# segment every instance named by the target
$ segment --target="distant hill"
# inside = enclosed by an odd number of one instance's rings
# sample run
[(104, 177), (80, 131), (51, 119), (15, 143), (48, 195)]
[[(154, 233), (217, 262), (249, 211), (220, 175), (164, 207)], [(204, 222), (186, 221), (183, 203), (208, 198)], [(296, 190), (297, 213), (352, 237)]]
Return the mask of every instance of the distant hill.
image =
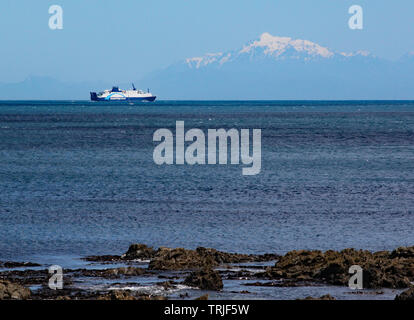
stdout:
[(48, 77), (44, 77), (32, 76), (21, 82), (13, 83), (0, 84), (0, 100), (51, 100), (55, 99), (62, 100), (86, 100), (90, 98), (89, 92), (111, 86), (109, 84), (102, 82), (82, 82), (76, 83), (64, 82)]

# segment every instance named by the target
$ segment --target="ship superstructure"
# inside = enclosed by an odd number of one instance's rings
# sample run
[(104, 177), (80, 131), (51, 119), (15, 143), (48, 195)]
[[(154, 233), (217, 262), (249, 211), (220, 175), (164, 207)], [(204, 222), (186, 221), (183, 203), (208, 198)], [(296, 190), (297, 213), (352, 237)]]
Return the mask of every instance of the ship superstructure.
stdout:
[(145, 92), (141, 90), (137, 90), (132, 83), (133, 90), (122, 90), (118, 88), (120, 87), (115, 86), (110, 90), (105, 90), (98, 93), (94, 92), (90, 92), (91, 100), (94, 101), (147, 101), (151, 102), (155, 100), (156, 96), (149, 92), (149, 90)]

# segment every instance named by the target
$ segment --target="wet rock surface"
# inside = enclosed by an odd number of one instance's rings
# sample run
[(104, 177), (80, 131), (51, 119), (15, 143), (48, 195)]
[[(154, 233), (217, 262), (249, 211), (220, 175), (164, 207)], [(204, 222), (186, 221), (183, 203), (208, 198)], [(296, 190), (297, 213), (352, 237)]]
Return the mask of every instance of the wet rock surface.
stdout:
[(197, 269), (208, 266), (213, 267), (228, 263), (235, 263), (258, 262), (272, 261), (278, 259), (279, 255), (275, 254), (252, 255), (244, 254), (222, 252), (215, 249), (200, 247), (195, 250), (191, 250), (182, 248), (173, 248), (161, 247), (156, 250), (144, 244), (131, 244), (126, 253), (120, 256), (116, 255), (88, 256), (81, 259), (92, 262), (112, 263), (115, 262), (127, 262), (139, 260), (142, 261), (150, 261), (149, 269), (156, 270), (190, 270)]
[(27, 288), (24, 287), (18, 284), (8, 281), (0, 280), (0, 300), (22, 300), (27, 299), (31, 296), (31, 291)]
[(156, 270), (189, 270), (208, 267), (210, 268), (218, 266), (222, 264), (231, 263), (255, 262), (264, 261), (269, 261), (277, 259), (278, 256), (269, 254), (265, 255), (251, 255), (223, 252), (213, 249), (200, 247), (195, 250), (189, 250), (182, 248), (177, 248), (173, 249), (163, 247), (158, 249), (152, 260), (150, 262), (149, 269)]
[(118, 278), (122, 276), (126, 277), (131, 276), (142, 276), (147, 272), (146, 269), (135, 267), (119, 267), (121, 268), (98, 269), (85, 269), (65, 270), (65, 273), (69, 273), (73, 274), (77, 276), (90, 277), (98, 277), (105, 278), (109, 279)]
[(98, 295), (95, 300), (166, 300), (166, 298), (162, 296), (156, 296), (146, 295), (142, 294), (138, 295), (128, 290), (116, 290), (106, 294)]
[(344, 286), (348, 285), (349, 277), (349, 268), (353, 265), (359, 265), (363, 270), (363, 284), (364, 288), (406, 288), (410, 286), (410, 282), (414, 280), (414, 247), (402, 247), (391, 252), (385, 251), (373, 253), (362, 250), (347, 249), (340, 251), (329, 251), (325, 252), (317, 251), (292, 251), (281, 257), (276, 263), (274, 267), (269, 268), (261, 276), (265, 278), (274, 279), (293, 279), (299, 281), (317, 281), (337, 285)]
[(405, 291), (399, 295), (396, 296), (395, 300), (398, 301), (414, 301), (414, 287), (411, 288)]
[(122, 256), (122, 259), (127, 260), (137, 260), (135, 259), (143, 260), (147, 260), (151, 259), (155, 256), (156, 252), (152, 247), (148, 247), (147, 245), (143, 244), (132, 244), (129, 248), (127, 252)]
[[(391, 298), (400, 293), (396, 299), (401, 300), (413, 299), (413, 291), (410, 282), (414, 282), (414, 247), (403, 247), (390, 251), (372, 252), (361, 250), (347, 249), (340, 251), (292, 251), (282, 256), (274, 254), (256, 255), (229, 253), (202, 247), (192, 250), (181, 248), (162, 248), (154, 249), (143, 244), (132, 244), (124, 255), (91, 256), (83, 259), (90, 262), (85, 269), (63, 269), (64, 281), (62, 290), (52, 290), (47, 286), (50, 275), (47, 269), (30, 269), (30, 264), (25, 263), (21, 271), (22, 263), (9, 264), (11, 270), (0, 271), (0, 299), (52, 299), (77, 300), (90, 299), (113, 300), (140, 300), (163, 299), (173, 292), (182, 299), (190, 299), (188, 286), (208, 291), (220, 291), (220, 295), (224, 292), (223, 281), (237, 281), (238, 286), (248, 286), (253, 290), (287, 290), (299, 287), (320, 287), (328, 285), (347, 287), (350, 276), (348, 267), (358, 264), (363, 270), (364, 289), (361, 294), (371, 294), (366, 288), (387, 288), (398, 289), (411, 288), (405, 292), (397, 289)], [(242, 287), (234, 293), (250, 295), (248, 291), (239, 292)], [(90, 287), (82, 285), (92, 281), (94, 285)], [(148, 282), (154, 289), (148, 291)], [(321, 299), (327, 296), (308, 299)]]
[(8, 261), (4, 262), (0, 261), (0, 268), (10, 268), (27, 267), (37, 267), (41, 266), (40, 264), (29, 262), (20, 262)]
[(311, 297), (307, 297), (304, 299), (301, 300), (323, 300), (330, 301), (335, 300), (337, 299), (331, 296), (332, 295), (326, 294), (328, 295), (324, 295), (318, 298)]
[(0, 273), (0, 279), (7, 280), (25, 286), (31, 285), (42, 284), (48, 279), (48, 272), (46, 269), (42, 270), (32, 270), (13, 270), (5, 271)]
[(203, 290), (210, 290), (217, 291), (223, 289), (223, 283), (220, 274), (216, 271), (210, 268), (206, 268), (201, 270), (192, 272), (184, 281), (184, 284), (192, 287), (196, 287)]
[(43, 288), (34, 295), (32, 295), (31, 299), (36, 300), (103, 300), (166, 300), (166, 298), (162, 296), (153, 295), (136, 293), (129, 290), (114, 290), (103, 292), (105, 291), (93, 291), (68, 289), (56, 290), (51, 290), (47, 288)]
[(83, 260), (93, 262), (99, 262), (103, 263), (105, 262), (109, 262), (109, 263), (122, 261), (122, 260), (121, 256), (117, 255), (105, 255), (101, 256), (88, 256), (81, 259)]
[(287, 288), (290, 287), (298, 287), (305, 286), (309, 287), (314, 285), (314, 283), (312, 282), (301, 282), (289, 280), (283, 280), (285, 281), (281, 281), (275, 282), (276, 281), (270, 282), (260, 282), (246, 283), (242, 284), (245, 286), (264, 287), (283, 287)]

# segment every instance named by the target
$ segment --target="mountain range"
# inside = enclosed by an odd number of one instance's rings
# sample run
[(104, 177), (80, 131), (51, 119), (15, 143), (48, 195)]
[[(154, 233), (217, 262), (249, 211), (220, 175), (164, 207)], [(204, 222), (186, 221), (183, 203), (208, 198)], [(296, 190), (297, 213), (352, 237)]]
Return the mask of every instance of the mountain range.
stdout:
[[(182, 99), (233, 100), (256, 99), (262, 100), (273, 99), (300, 99), (414, 99), (414, 53), (408, 53), (396, 61), (391, 61), (377, 57), (366, 51), (350, 52), (339, 52), (310, 41), (276, 36), (264, 32), (259, 38), (235, 50), (207, 54), (197, 57), (187, 58), (164, 69), (150, 74), (135, 83), (142, 88), (150, 87), (153, 93), (161, 99)], [(89, 92), (104, 89), (101, 85), (111, 86), (103, 82), (89, 83), (66, 83), (50, 79), (32, 77), (20, 83), (10, 84), (0, 84), (0, 99), (88, 99)]]

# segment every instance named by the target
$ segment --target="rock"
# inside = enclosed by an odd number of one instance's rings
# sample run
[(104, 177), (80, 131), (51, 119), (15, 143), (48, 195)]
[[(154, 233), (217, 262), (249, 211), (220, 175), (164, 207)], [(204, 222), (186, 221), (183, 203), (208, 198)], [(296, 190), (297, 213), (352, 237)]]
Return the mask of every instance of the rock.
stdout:
[(142, 294), (140, 295), (138, 300), (152, 300), (161, 301), (168, 300), (168, 298), (164, 296), (155, 296)]
[(280, 257), (280, 255), (276, 254), (272, 254), (266, 253), (268, 254), (254, 255), (250, 255), (253, 260), (251, 261), (254, 262), (264, 262), (278, 260)]
[[(157, 250), (144, 244), (131, 244), (127, 252), (119, 258), (129, 261), (138, 259), (143, 260), (150, 260), (149, 269), (156, 270), (190, 270), (208, 266), (212, 267), (226, 263), (259, 262), (277, 260), (279, 256), (275, 254), (249, 255), (245, 254), (229, 253), (224, 252), (209, 248), (200, 247), (195, 250), (189, 250), (182, 248), (171, 248), (161, 247)], [(108, 261), (113, 258), (113, 262), (120, 256), (91, 256), (86, 258), (88, 261)]]
[[(26, 270), (9, 270), (0, 272), (0, 279), (8, 280), (8, 281), (27, 287), (27, 286), (43, 284), (43, 283), (47, 282), (50, 276), (47, 269), (41, 270), (32, 270), (28, 269)], [(65, 279), (66, 281), (66, 276)]]
[(118, 278), (122, 276), (139, 276), (145, 274), (146, 270), (142, 268), (132, 267), (119, 267), (121, 268), (99, 269), (85, 269), (67, 270), (64, 271), (69, 272), (85, 277), (96, 277), (107, 278), (111, 279), (114, 278)]
[[(307, 297), (304, 299), (301, 300), (324, 300), (330, 301), (335, 300), (337, 299), (333, 297), (329, 294), (325, 295), (324, 295), (318, 298), (311, 297)], [(298, 299), (300, 300), (302, 299)]]
[(117, 255), (103, 255), (101, 256), (88, 256), (81, 259), (83, 260), (93, 262), (114, 262), (121, 261), (121, 256)]
[(127, 276), (139, 276), (145, 274), (146, 270), (142, 268), (130, 267), (119, 267), (121, 268), (117, 268), (104, 270), (104, 274), (108, 275), (109, 276), (113, 275), (116, 276), (122, 275)]
[(209, 299), (209, 295), (208, 294), (204, 294), (206, 295), (203, 295), (193, 300), (200, 300), (198, 301), (207, 300)]
[(192, 287), (196, 287), (203, 290), (211, 290), (218, 291), (223, 288), (223, 284), (222, 279), (219, 273), (212, 269), (206, 268), (201, 270), (193, 272), (184, 280), (184, 284)]
[(164, 290), (167, 290), (175, 288), (175, 284), (174, 286), (175, 283), (168, 281), (163, 282), (157, 283), (157, 285), (162, 286)]
[(339, 285), (343, 284), (346, 279), (343, 278), (348, 276), (348, 270), (346, 270), (346, 267), (342, 261), (338, 260), (339, 261), (328, 262), (326, 266), (321, 269), (318, 275), (320, 277), (326, 281), (330, 283), (335, 285)]
[(132, 295), (131, 291), (127, 290), (114, 290), (107, 294), (97, 297), (97, 300), (139, 300), (133, 295)]
[(148, 247), (147, 245), (143, 244), (132, 244), (124, 255), (122, 255), (122, 259), (127, 260), (133, 260), (137, 259), (144, 260), (148, 260), (154, 257), (156, 252), (152, 247)]
[(29, 289), (18, 284), (13, 283), (5, 280), (0, 280), (0, 300), (7, 300), (11, 299), (16, 300), (22, 300), (27, 299), (30, 297), (31, 293), (30, 289)]
[(391, 258), (414, 258), (414, 247), (400, 247), (391, 252)]
[(196, 269), (209, 266), (211, 267), (217, 265), (213, 257), (200, 256), (197, 251), (193, 250), (187, 250), (183, 248), (177, 248), (173, 249), (161, 247), (157, 252), (154, 258), (150, 262), (149, 269), (156, 270), (181, 270)]
[(347, 272), (352, 265), (359, 265), (363, 270), (363, 284), (364, 288), (405, 288), (410, 286), (410, 282), (414, 280), (414, 256), (411, 255), (414, 251), (414, 247), (405, 248), (405, 247), (393, 251), (392, 253), (385, 251), (373, 253), (364, 250), (346, 249), (338, 252), (331, 250), (324, 252), (315, 250), (311, 251), (302, 250), (289, 252), (278, 260), (274, 267), (268, 268), (260, 277), (274, 279), (292, 279), (296, 281), (311, 280), (319, 282), (326, 282), (330, 284), (347, 286), (351, 275)]
[(144, 294), (139, 295), (135, 295), (129, 290), (114, 290), (109, 293), (97, 296), (95, 300), (166, 300), (166, 298), (162, 296), (152, 296)]
[(246, 283), (242, 284), (245, 286), (260, 287), (298, 287), (306, 285), (304, 283), (300, 283), (295, 281), (287, 280), (288, 281), (276, 282), (254, 282)]
[(149, 269), (154, 270), (189, 270), (203, 268), (210, 268), (227, 263), (233, 263), (250, 262), (257, 261), (254, 259), (261, 259), (273, 257), (272, 255), (261, 256), (222, 252), (214, 249), (200, 247), (195, 250), (189, 250), (182, 248), (178, 248), (170, 249), (172, 248), (160, 247), (149, 264)]
[(268, 261), (275, 260), (280, 256), (270, 254), (260, 255), (251, 255), (234, 253), (230, 253), (219, 251), (215, 249), (200, 247), (199, 246), (196, 250), (199, 256), (205, 259), (211, 259), (218, 265), (229, 263), (257, 262), (262, 261)]
[(396, 301), (414, 301), (414, 287), (411, 288), (403, 292), (399, 295), (398, 294), (395, 298)]
[(37, 267), (41, 266), (40, 264), (28, 262), (19, 262), (7, 261), (5, 262), (0, 262), (0, 267), (7, 268), (28, 267)]

